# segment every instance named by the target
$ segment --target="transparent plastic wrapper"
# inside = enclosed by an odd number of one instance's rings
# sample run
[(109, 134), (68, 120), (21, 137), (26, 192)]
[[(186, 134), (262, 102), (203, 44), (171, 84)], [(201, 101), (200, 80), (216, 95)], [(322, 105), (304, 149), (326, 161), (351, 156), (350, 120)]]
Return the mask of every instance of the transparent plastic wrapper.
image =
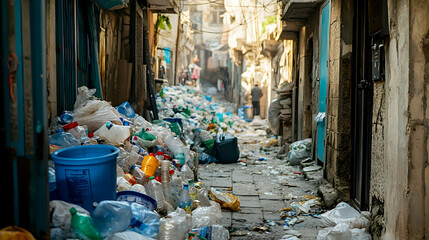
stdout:
[(220, 204), (222, 208), (228, 208), (232, 210), (233, 211), (240, 211), (240, 202), (239, 198), (230, 193), (223, 193), (213, 188), (212, 187), (209, 193), (209, 194), (212, 199)]
[(221, 209), (220, 204), (212, 201), (211, 206), (207, 207), (199, 207), (192, 211), (192, 228), (199, 228), (211, 226), (216, 224), (219, 223), (222, 218)]
[(89, 89), (85, 86), (82, 86), (78, 88), (78, 94), (74, 105), (74, 109), (77, 109), (83, 107), (88, 101), (93, 99), (96, 97), (92, 96), (95, 94), (96, 90), (97, 89)]
[(203, 186), (199, 189), (197, 189), (198, 199), (201, 202), (202, 206), (207, 207), (211, 205), (211, 203), (208, 196), (208, 189), (204, 186)]
[(131, 130), (130, 126), (126, 126), (118, 125), (108, 122), (107, 123), (101, 126), (98, 130), (94, 132), (94, 136), (95, 135), (108, 142), (114, 145), (118, 145), (123, 144), (125, 140), (131, 136)]
[(160, 219), (160, 229), (158, 239), (168, 240), (172, 240), (187, 239), (188, 228), (189, 230), (191, 223), (190, 215), (187, 215), (183, 209), (178, 208), (173, 212), (169, 213), (167, 217)]
[(81, 207), (77, 205), (58, 200), (54, 200), (49, 202), (51, 217), (51, 227), (59, 228), (61, 229), (63, 233), (69, 234), (70, 229), (71, 225), (70, 226), (71, 220), (71, 214), (69, 210), (73, 207), (80, 213), (89, 215), (90, 213), (88, 211)]
[(158, 235), (160, 227), (160, 224), (159, 215), (153, 211), (151, 211), (145, 207), (141, 205), (136, 203), (132, 203), (131, 205), (132, 215), (131, 224), (130, 224), (132, 228), (130, 230), (138, 233), (148, 237), (154, 238)]
[(108, 240), (154, 240), (154, 238), (151, 238), (140, 234), (132, 231), (126, 231), (124, 232), (116, 233), (112, 235), (112, 237)]
[(280, 128), (281, 124), (280, 116), (281, 116), (280, 111), (282, 108), (282, 107), (279, 100), (278, 99), (274, 99), (271, 103), (269, 107), (268, 117), (268, 121), (270, 129), (272, 130), (275, 135), (279, 135)]
[(101, 201), (95, 209), (92, 214), (95, 225), (96, 228), (99, 232), (104, 238), (112, 234), (117, 232), (121, 232), (126, 230), (130, 224), (131, 219), (133, 215), (132, 213), (130, 204), (128, 202), (120, 201)]
[(152, 124), (147, 121), (141, 116), (136, 116), (133, 120), (133, 124), (134, 126), (139, 128), (141, 129), (145, 129), (149, 128), (150, 129), (152, 128)]
[(189, 236), (195, 236), (195, 239), (200, 239), (197, 236), (201, 237), (205, 239), (216, 240), (228, 240), (229, 238), (229, 231), (224, 227), (220, 225), (214, 225), (212, 226), (200, 228), (194, 228), (189, 231)]
[(117, 125), (122, 125), (122, 122), (119, 117), (119, 114), (116, 109), (111, 106), (109, 102), (96, 100), (91, 100), (81, 107), (74, 110), (74, 121), (76, 121), (81, 125), (87, 125), (89, 132), (94, 132), (102, 126), (107, 122), (111, 122)]

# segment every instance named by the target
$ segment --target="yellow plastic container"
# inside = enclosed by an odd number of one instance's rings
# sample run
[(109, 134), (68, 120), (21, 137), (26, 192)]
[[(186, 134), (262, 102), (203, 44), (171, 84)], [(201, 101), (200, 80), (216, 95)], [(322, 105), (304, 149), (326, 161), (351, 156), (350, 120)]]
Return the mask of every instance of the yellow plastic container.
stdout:
[(145, 156), (142, 162), (142, 166), (141, 169), (145, 174), (147, 177), (151, 177), (154, 176), (159, 166), (159, 162), (153, 154), (152, 153), (148, 156)]

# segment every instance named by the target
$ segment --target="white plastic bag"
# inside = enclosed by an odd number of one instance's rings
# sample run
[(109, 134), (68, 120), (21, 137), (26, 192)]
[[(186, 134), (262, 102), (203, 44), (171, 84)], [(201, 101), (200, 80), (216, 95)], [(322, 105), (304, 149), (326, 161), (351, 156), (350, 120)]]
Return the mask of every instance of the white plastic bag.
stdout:
[(335, 227), (331, 227), (320, 230), (317, 236), (317, 240), (341, 240), (352, 239), (352, 234), (348, 224), (343, 223), (339, 223)]
[(360, 213), (348, 204), (344, 202), (339, 202), (335, 208), (321, 215), (321, 220), (322, 226), (331, 227), (332, 227), (340, 223), (344, 223), (345, 222), (350, 223), (353, 219), (358, 218), (360, 217)]
[(93, 95), (95, 94), (96, 90), (97, 89), (89, 89), (85, 86), (82, 86), (78, 88), (78, 94), (75, 101), (74, 108), (75, 110), (82, 107), (84, 105), (90, 100), (94, 99)]
[(105, 101), (94, 100), (90, 100), (83, 106), (75, 109), (73, 113), (74, 115), (74, 121), (77, 121), (79, 125), (87, 125), (89, 132), (94, 132), (107, 122), (111, 121), (113, 123), (117, 125), (122, 125), (122, 122), (119, 117), (120, 116), (116, 109), (110, 105), (111, 104)]
[(213, 201), (212, 201), (210, 207), (199, 207), (193, 211), (192, 212), (192, 228), (198, 228), (207, 227), (218, 223), (222, 219), (221, 208), (219, 204)]

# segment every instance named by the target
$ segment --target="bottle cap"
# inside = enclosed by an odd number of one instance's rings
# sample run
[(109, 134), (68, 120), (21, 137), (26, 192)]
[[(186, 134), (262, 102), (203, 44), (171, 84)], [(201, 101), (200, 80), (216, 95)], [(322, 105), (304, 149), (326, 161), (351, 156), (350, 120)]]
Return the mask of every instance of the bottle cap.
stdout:
[(69, 124), (63, 126), (63, 129), (66, 131), (74, 128), (78, 126), (78, 122), (76, 121), (74, 122), (73, 122)]
[(73, 207), (70, 209), (70, 213), (73, 215), (75, 215), (77, 212), (76, 208)]
[(92, 132), (88, 133), (88, 137), (92, 138), (93, 136), (94, 138), (94, 134), (95, 133)]
[(136, 165), (132, 165), (131, 168), (132, 171), (135, 167), (136, 169)]
[(175, 169), (170, 169), (169, 172), (170, 175), (173, 175), (175, 171), (173, 170)]
[(166, 160), (170, 160), (170, 156), (166, 154), (164, 154), (164, 159)]
[(157, 151), (156, 154), (157, 155), (163, 155), (165, 154), (161, 151)]
[(153, 153), (149, 153), (150, 156), (155, 156), (155, 154)]
[(155, 177), (153, 176), (148, 179), (150, 180), (155, 179)]
[(184, 189), (188, 189), (188, 184), (184, 184), (183, 187)]
[(64, 130), (62, 129), (58, 129), (57, 132), (60, 133), (64, 132)]
[(155, 180), (157, 180), (159, 182), (163, 181), (162, 180), (160, 176), (155, 176)]

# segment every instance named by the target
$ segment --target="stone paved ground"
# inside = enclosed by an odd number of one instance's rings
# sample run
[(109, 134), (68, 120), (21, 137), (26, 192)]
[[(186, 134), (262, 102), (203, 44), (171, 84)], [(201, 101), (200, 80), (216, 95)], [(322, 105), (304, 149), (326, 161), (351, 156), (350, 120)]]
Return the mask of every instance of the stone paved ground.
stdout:
[[(254, 129), (250, 129), (251, 133), (238, 133), (240, 149), (242, 156), (239, 161), (244, 160), (247, 164), (219, 164), (199, 165), (199, 179), (207, 185), (223, 192), (229, 192), (240, 198), (241, 206), (241, 211), (233, 212), (227, 209), (222, 210), (223, 218), (221, 224), (230, 230), (231, 239), (281, 239), (286, 233), (284, 229), (285, 220), (281, 218), (282, 209), (289, 207), (292, 202), (299, 201), (301, 196), (306, 195), (317, 196), (317, 188), (322, 178), (321, 170), (302, 175), (302, 166), (288, 166), (285, 161), (276, 158), (280, 147), (268, 147), (265, 151), (260, 149), (262, 140), (266, 140), (266, 136), (256, 136)], [(315, 239), (320, 228), (317, 216), (301, 215), (297, 217), (300, 221), (290, 228), (299, 231), (301, 235), (299, 239)], [(267, 227), (267, 231), (257, 231), (254, 227)], [(316, 205), (315, 210), (323, 208)], [(258, 160), (263, 157), (266, 160)]]

